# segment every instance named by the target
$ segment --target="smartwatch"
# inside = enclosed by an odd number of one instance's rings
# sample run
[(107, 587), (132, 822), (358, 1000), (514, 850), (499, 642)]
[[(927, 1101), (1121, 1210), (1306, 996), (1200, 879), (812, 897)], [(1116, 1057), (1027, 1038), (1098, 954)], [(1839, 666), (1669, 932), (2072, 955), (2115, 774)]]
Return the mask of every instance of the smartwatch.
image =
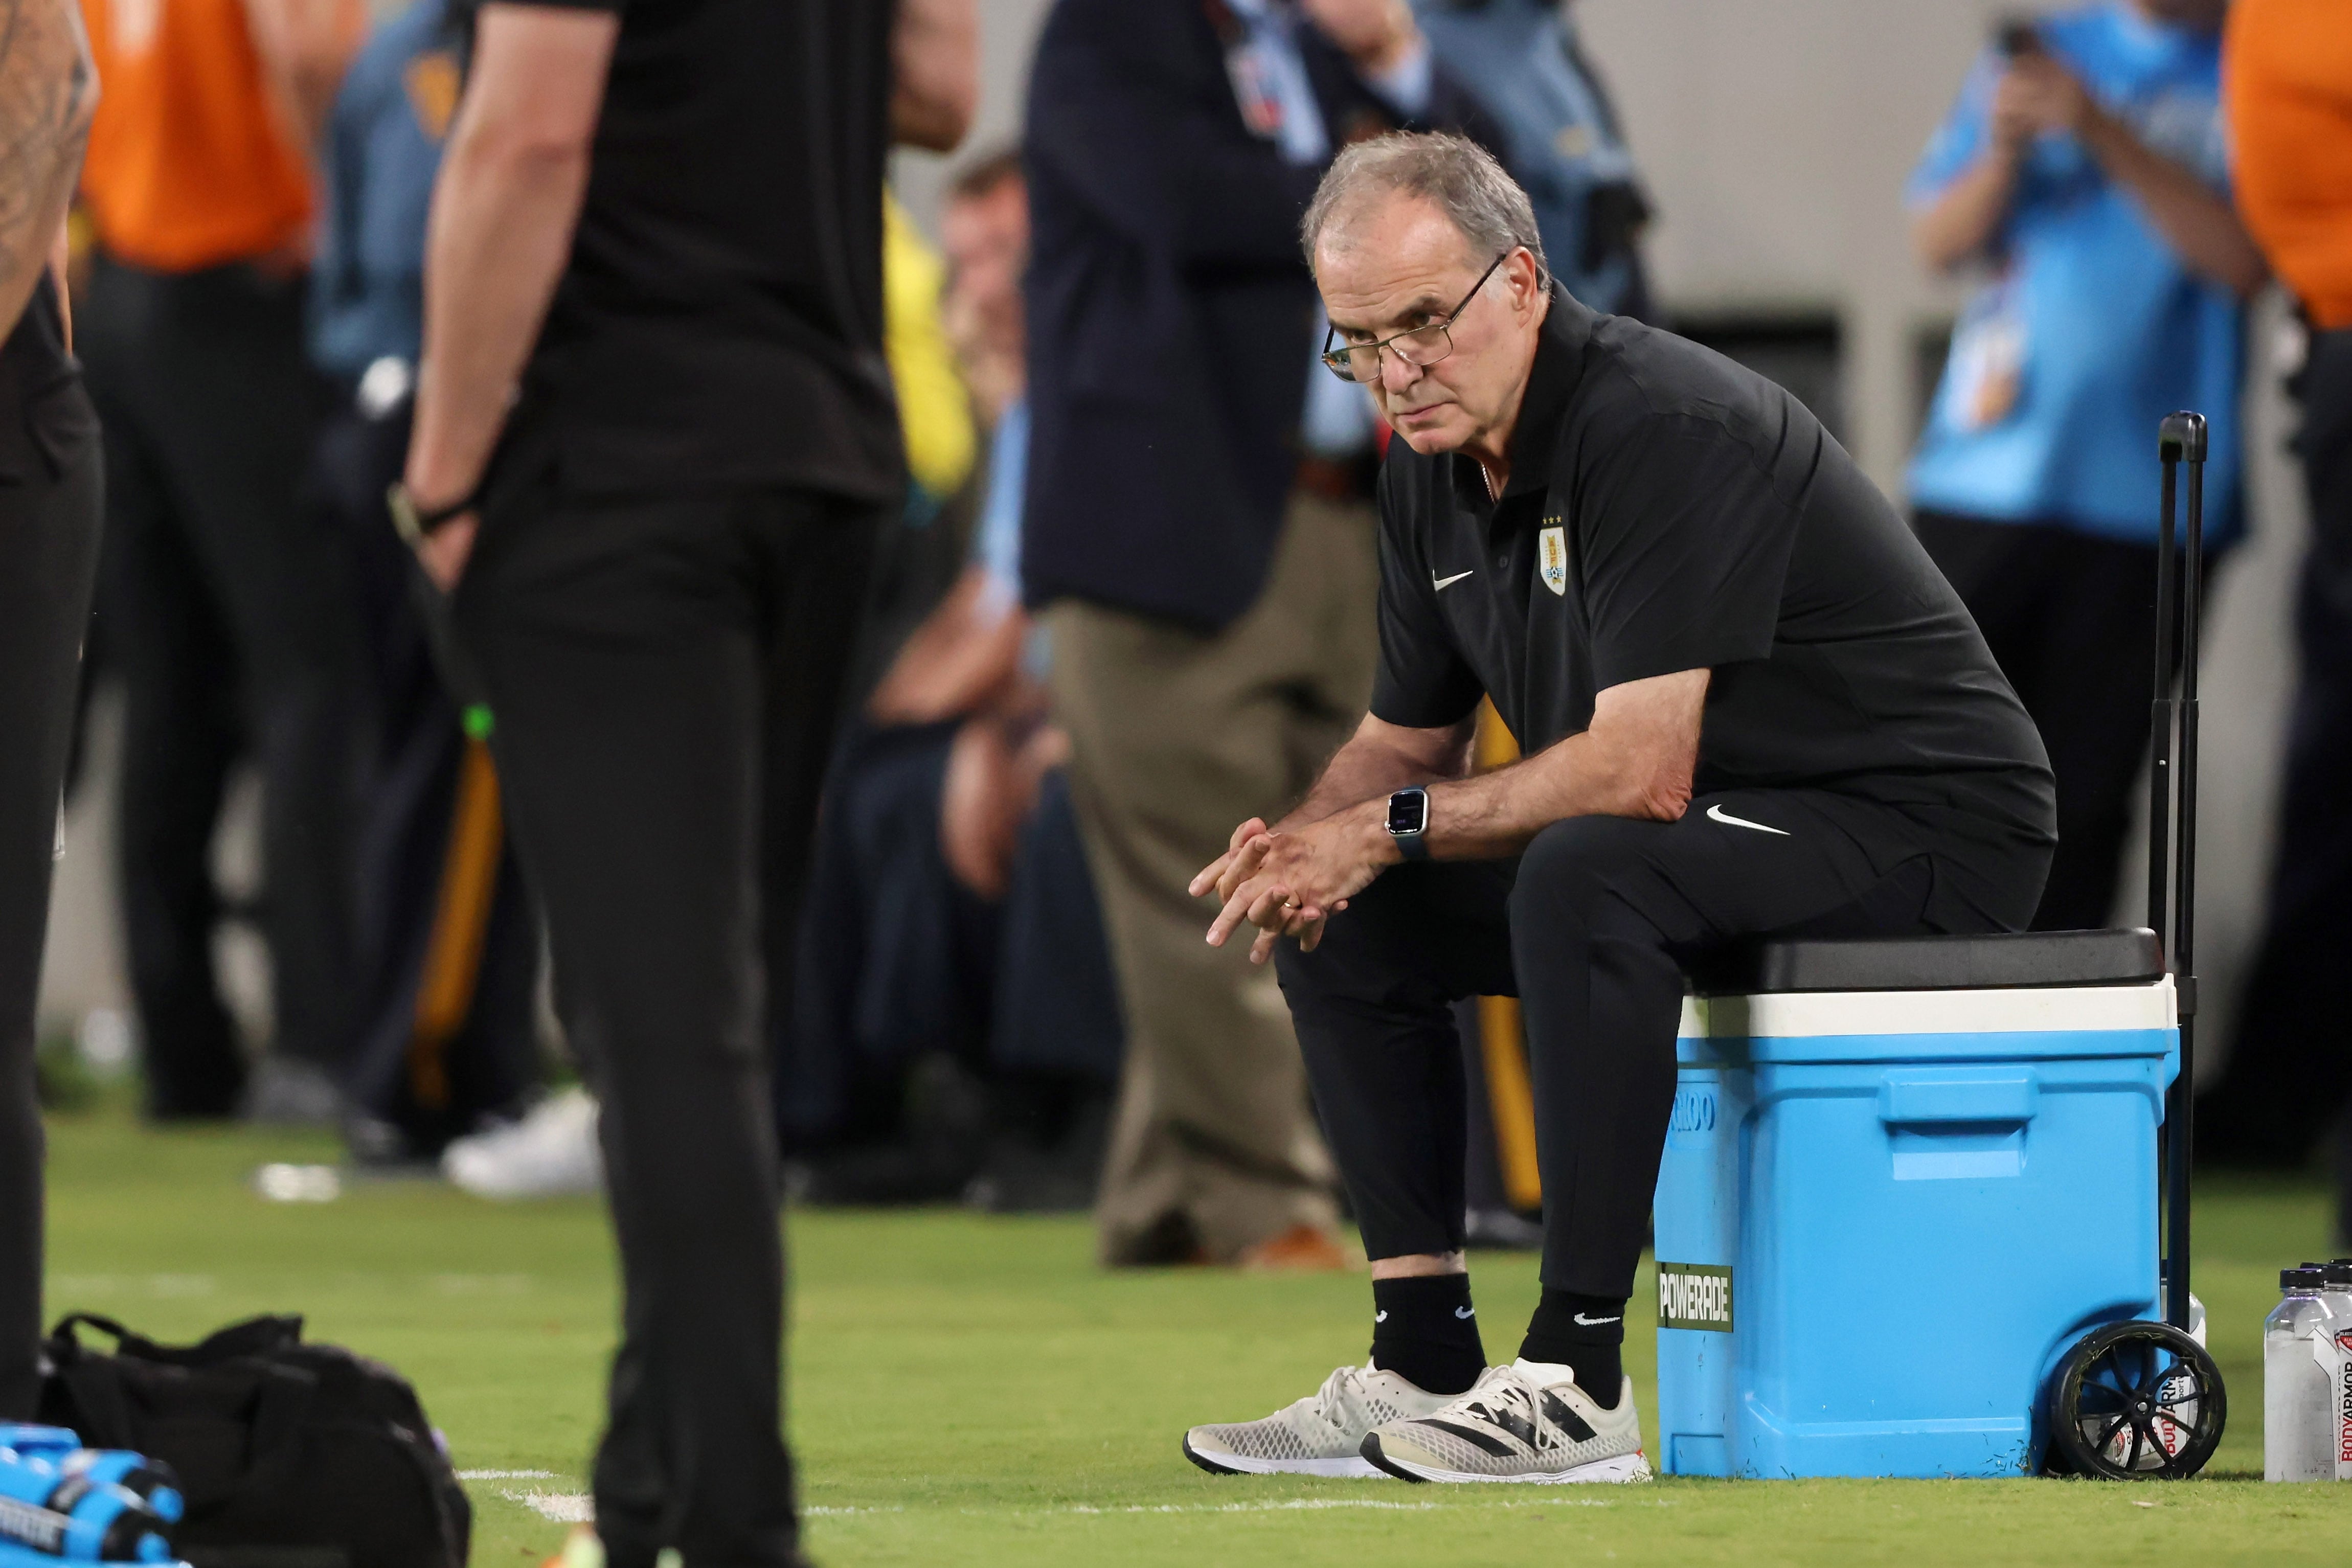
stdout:
[(1394, 791), (1388, 799), (1386, 827), (1405, 860), (1427, 860), (1430, 854), (1424, 836), (1429, 816), (1428, 794), (1424, 788), (1418, 786)]

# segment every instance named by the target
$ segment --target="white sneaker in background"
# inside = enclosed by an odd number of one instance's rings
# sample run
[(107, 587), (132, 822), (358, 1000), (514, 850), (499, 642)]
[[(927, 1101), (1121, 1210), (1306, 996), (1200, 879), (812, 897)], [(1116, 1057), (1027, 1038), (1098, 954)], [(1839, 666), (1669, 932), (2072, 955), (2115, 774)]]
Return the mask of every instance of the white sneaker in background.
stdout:
[(1412, 1481), (1559, 1483), (1650, 1481), (1653, 1475), (1643, 1451), (1631, 1378), (1624, 1379), (1613, 1408), (1604, 1410), (1559, 1367), (1518, 1362), (1488, 1369), (1474, 1387), (1435, 1412), (1384, 1423), (1364, 1438), (1361, 1453), (1381, 1470)]
[(1432, 1413), (1452, 1402), (1453, 1396), (1427, 1393), (1397, 1374), (1369, 1365), (1339, 1367), (1315, 1393), (1263, 1419), (1246, 1423), (1194, 1427), (1182, 1442), (1185, 1456), (1204, 1470), (1231, 1474), (1298, 1474), (1328, 1477), (1371, 1478), (1381, 1472), (1358, 1452), (1369, 1432), (1386, 1422)]
[(547, 1097), (517, 1123), (451, 1142), (443, 1154), (442, 1168), (449, 1182), (478, 1197), (501, 1200), (595, 1194), (602, 1189), (603, 1171), (597, 1135), (597, 1103), (583, 1088), (572, 1087)]

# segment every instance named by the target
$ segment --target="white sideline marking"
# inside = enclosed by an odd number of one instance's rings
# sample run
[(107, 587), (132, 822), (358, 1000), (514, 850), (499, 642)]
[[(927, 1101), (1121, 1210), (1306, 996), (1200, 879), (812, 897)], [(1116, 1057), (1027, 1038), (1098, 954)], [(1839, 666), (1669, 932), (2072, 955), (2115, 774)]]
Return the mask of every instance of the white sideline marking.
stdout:
[(561, 1479), (557, 1473), (541, 1469), (469, 1469), (457, 1471), (457, 1479), (470, 1481), (516, 1479)]
[[(954, 1511), (967, 1516), (1082, 1516), (1219, 1514), (1357, 1509), (1393, 1511), (1433, 1511), (1458, 1509), (1463, 1505), (1427, 1501), (1402, 1501), (1351, 1499), (1294, 1499), (1213, 1504), (1102, 1507), (1083, 1504), (1038, 1509), (961, 1509)], [(1635, 1504), (1636, 1499), (1555, 1497), (1479, 1503), (1488, 1509), (1601, 1508)], [(836, 1517), (896, 1514), (908, 1511), (903, 1506), (813, 1506), (801, 1509), (805, 1517)], [(1648, 1506), (1671, 1506), (1667, 1500), (1639, 1500)]]
[(507, 1500), (527, 1507), (549, 1521), (560, 1523), (591, 1523), (593, 1518), (592, 1499), (585, 1493), (564, 1494), (532, 1491), (502, 1490), (500, 1495)]
[[(1073, 1514), (1195, 1514), (1360, 1509), (1398, 1511), (1434, 1511), (1460, 1506), (1438, 1502), (1334, 1499), (1294, 1499), (1290, 1500), (1192, 1505), (1135, 1505), (1109, 1509), (1083, 1505), (1037, 1511)], [(1558, 1498), (1537, 1501), (1500, 1503), (1505, 1508), (1542, 1507), (1610, 1507), (1615, 1500), (1585, 1498)]]
[[(1039, 1509), (961, 1509), (954, 1511), (964, 1515), (1085, 1516), (1225, 1514), (1353, 1509), (1395, 1511), (1439, 1511), (1461, 1505), (1436, 1502), (1339, 1499), (1295, 1499), (1190, 1505), (1133, 1505), (1108, 1508), (1084, 1504)], [(588, 1495), (501, 1490), (500, 1497), (529, 1508), (551, 1521), (562, 1523), (593, 1523), (593, 1500)], [(1518, 1509), (1618, 1506), (1621, 1499), (1555, 1498), (1488, 1503), (1489, 1508)], [(800, 1511), (806, 1517), (847, 1517), (905, 1513), (908, 1510), (901, 1506), (808, 1506)], [(460, 1471), (460, 1479), (541, 1478), (550, 1474), (543, 1471)], [(1668, 1506), (1665, 1502), (1654, 1500), (1654, 1506)]]

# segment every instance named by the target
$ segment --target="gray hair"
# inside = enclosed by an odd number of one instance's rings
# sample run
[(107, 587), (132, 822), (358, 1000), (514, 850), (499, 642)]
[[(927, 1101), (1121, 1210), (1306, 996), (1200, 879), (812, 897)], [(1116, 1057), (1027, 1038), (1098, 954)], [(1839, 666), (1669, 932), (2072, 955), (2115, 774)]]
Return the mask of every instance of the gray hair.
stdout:
[(1302, 220), (1301, 238), (1310, 269), (1324, 234), (1336, 221), (1374, 197), (1401, 192), (1434, 204), (1459, 231), (1480, 263), (1517, 247), (1526, 247), (1548, 271), (1544, 250), (1528, 196), (1490, 153), (1467, 138), (1450, 133), (1393, 132), (1346, 147), (1326, 172)]

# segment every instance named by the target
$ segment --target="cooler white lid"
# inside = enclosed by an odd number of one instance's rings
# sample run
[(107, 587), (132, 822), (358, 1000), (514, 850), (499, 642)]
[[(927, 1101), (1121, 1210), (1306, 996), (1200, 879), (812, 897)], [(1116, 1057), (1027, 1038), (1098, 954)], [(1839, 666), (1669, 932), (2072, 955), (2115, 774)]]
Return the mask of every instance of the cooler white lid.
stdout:
[(2024, 1033), (2168, 1030), (2177, 1027), (2177, 996), (2171, 976), (2152, 984), (2110, 987), (1848, 992), (1789, 992), (1741, 997), (1684, 998), (1680, 1031), (1681, 1038), (1728, 1039), (1801, 1038), (1873, 1035)]

